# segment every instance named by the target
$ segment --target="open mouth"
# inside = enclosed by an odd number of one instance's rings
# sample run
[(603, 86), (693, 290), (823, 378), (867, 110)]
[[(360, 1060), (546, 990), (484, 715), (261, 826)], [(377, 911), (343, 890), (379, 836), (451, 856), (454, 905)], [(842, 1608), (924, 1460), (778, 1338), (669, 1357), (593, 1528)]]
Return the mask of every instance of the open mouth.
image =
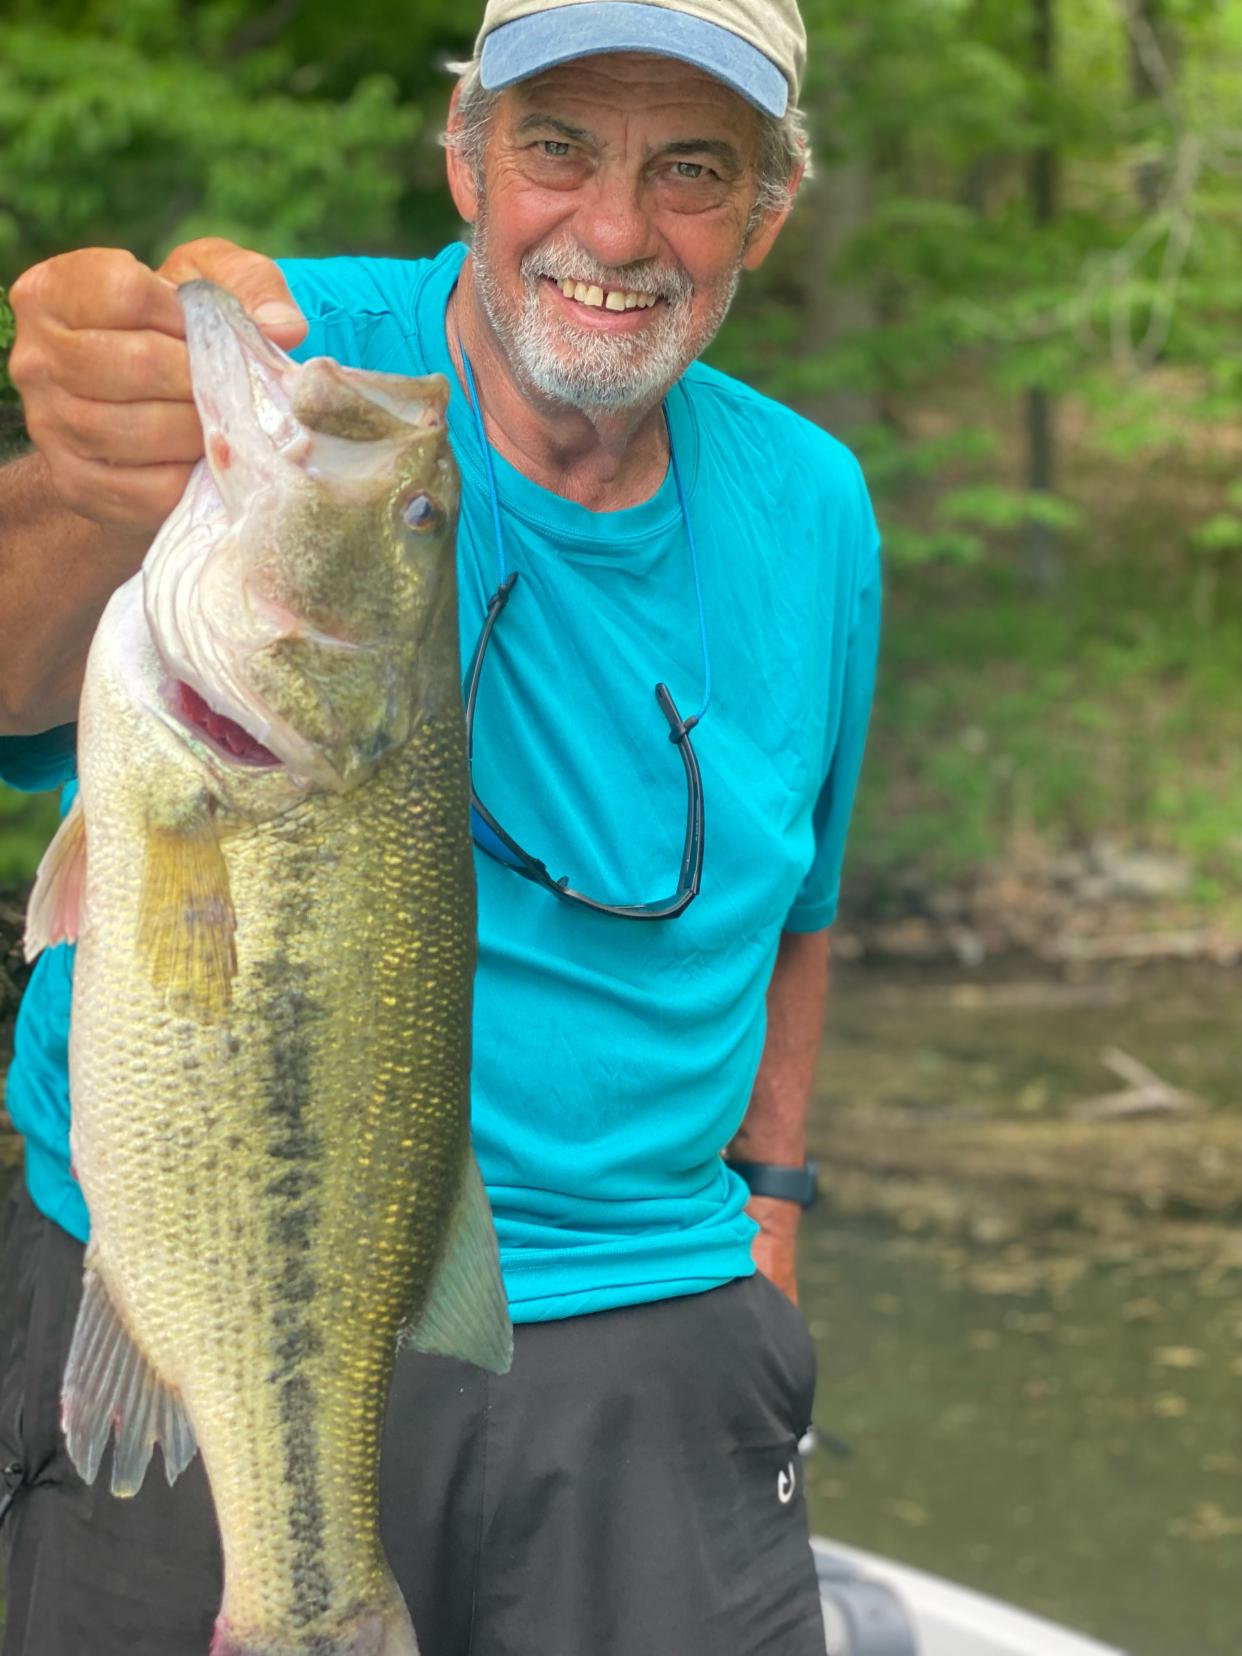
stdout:
[(628, 289), (623, 287), (606, 287), (568, 277), (558, 278), (549, 276), (542, 278), (557, 287), (565, 298), (585, 307), (616, 312), (651, 308), (662, 301), (660, 295), (649, 291)]
[(175, 681), (170, 688), (170, 702), (176, 717), (224, 757), (234, 762), (259, 768), (280, 767), (281, 760), (229, 717), (215, 711), (200, 694), (184, 681)]

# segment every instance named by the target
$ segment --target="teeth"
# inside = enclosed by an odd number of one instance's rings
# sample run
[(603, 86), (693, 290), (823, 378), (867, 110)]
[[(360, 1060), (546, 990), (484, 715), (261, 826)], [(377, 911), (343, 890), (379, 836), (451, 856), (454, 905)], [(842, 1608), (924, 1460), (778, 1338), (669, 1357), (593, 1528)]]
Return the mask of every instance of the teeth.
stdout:
[(627, 290), (610, 290), (606, 296), (601, 285), (584, 283), (573, 278), (562, 278), (557, 281), (563, 295), (593, 308), (606, 308), (612, 311), (621, 311), (636, 308), (651, 308), (657, 301), (657, 294)]

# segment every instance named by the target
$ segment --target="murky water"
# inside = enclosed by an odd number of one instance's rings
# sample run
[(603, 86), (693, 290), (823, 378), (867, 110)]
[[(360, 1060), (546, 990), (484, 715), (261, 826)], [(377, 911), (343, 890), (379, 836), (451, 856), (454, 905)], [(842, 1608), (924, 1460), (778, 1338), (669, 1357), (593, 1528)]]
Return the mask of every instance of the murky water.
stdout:
[[(1239, 1185), (1237, 980), (1212, 970), (1122, 976), (1077, 984), (851, 971), (839, 974), (811, 1135), (823, 1161), (824, 1203), (807, 1217), (801, 1256), (802, 1301), (822, 1356), (816, 1422), (851, 1446), (847, 1459), (821, 1447), (808, 1468), (813, 1526), (822, 1533), (920, 1565), (1094, 1634), (1138, 1656), (1238, 1656), (1242, 1648), (1242, 1463), (1238, 1274), (1232, 1254)], [(1172, 1085), (1199, 1095), (1203, 1108), (1079, 1125), (1072, 1106), (1125, 1085), (1099, 1059), (1118, 1046)], [(1061, 1167), (1048, 1168), (1045, 1150), (1061, 1134), (1078, 1136)], [(1121, 1168), (1120, 1188), (1102, 1199), (1098, 1187)], [(953, 1146), (962, 1146), (964, 1175), (954, 1179)]]

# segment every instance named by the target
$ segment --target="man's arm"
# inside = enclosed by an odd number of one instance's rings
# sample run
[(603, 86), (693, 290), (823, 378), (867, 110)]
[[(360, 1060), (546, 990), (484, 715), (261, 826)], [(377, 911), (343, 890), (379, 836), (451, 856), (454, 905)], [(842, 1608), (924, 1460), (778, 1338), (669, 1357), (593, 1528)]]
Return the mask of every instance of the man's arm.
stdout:
[(178, 501), (203, 446), (191, 393), (183, 322), (175, 291), (180, 282), (204, 275), (231, 289), (279, 343), (291, 347), (306, 331), (278, 268), (271, 260), (214, 237), (176, 248), (157, 273), (120, 249), (89, 249), (58, 256), (28, 270), (9, 291), (18, 331), (8, 369), (23, 398), (26, 423), (37, 453), (0, 469), (0, 734), (27, 735), (73, 721), (89, 642), (109, 594), (138, 568), (159, 525)]
[[(767, 1031), (763, 1053), (746, 1116), (728, 1151), (735, 1159), (798, 1166), (805, 1160), (807, 1120), (827, 996), (829, 973), (829, 933), (827, 929), (808, 933), (784, 932), (767, 994)], [(757, 1267), (796, 1302), (795, 1242), (801, 1210), (796, 1203), (776, 1198), (752, 1196), (746, 1210), (761, 1227), (752, 1247)]]
[(86, 652), (109, 594), (140, 566), (148, 540), (110, 535), (101, 525), (67, 510), (54, 491), (43, 456), (34, 454), (0, 468), (0, 715), (0, 735), (31, 735), (75, 720)]

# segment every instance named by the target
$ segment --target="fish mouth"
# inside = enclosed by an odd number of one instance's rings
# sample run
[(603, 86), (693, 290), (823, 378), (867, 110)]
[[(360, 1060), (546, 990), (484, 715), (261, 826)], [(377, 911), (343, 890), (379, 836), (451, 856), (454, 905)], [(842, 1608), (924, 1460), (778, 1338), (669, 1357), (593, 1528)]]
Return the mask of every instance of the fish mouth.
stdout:
[(236, 720), (214, 708), (200, 693), (184, 680), (172, 680), (163, 687), (163, 699), (166, 712), (212, 750), (223, 761), (247, 769), (277, 769), (283, 767), (283, 761)]
[[(143, 564), (143, 601), (149, 632), (162, 669), (153, 708), (172, 735), (208, 764), (248, 776), (281, 768), (296, 787), (343, 793), (359, 768), (347, 708), (339, 710), (322, 684), (315, 715), (304, 734), (305, 697), (285, 696), (286, 681), (299, 678), (299, 664), (282, 658), (275, 673), (255, 673), (250, 664), (293, 639), (317, 656), (383, 648), (384, 638), (351, 637), (348, 609), (324, 631), (298, 609), (300, 571), (283, 567), (282, 514), (298, 503), (304, 517), (321, 491), (333, 491), (348, 510), (367, 511), (389, 485), (396, 454), (416, 440), (443, 444), (448, 393), (447, 383), (347, 369), (325, 357), (298, 364), (262, 335), (235, 296), (201, 279), (177, 289), (185, 318), (194, 397), (204, 434), (204, 456)], [(265, 558), (277, 565), (273, 581), (259, 567)]]
[(209, 696), (201, 686), (164, 659), (156, 641), (156, 650), (166, 671), (153, 708), (167, 728), (197, 756), (222, 771), (248, 777), (282, 772), (295, 787), (342, 791), (346, 783), (323, 753), (293, 732), (214, 690)]

